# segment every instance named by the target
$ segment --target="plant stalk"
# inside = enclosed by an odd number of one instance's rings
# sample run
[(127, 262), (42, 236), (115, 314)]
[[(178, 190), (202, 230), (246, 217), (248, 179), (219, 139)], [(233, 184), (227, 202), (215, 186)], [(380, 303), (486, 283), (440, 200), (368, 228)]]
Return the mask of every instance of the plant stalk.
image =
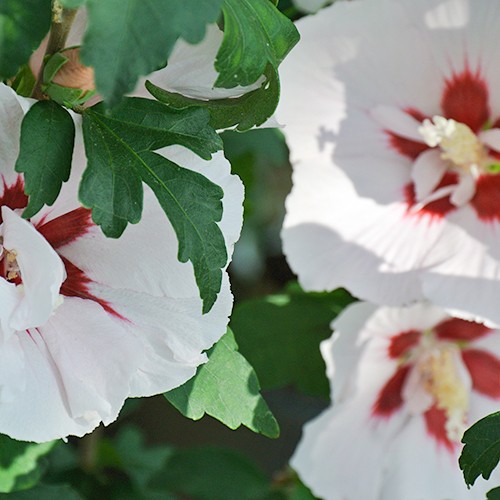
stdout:
[(40, 100), (46, 98), (42, 90), (44, 68), (47, 57), (52, 55), (64, 48), (72, 25), (76, 15), (77, 9), (71, 9), (62, 7), (59, 0), (53, 0), (52, 5), (52, 19), (48, 42), (32, 93), (32, 97)]

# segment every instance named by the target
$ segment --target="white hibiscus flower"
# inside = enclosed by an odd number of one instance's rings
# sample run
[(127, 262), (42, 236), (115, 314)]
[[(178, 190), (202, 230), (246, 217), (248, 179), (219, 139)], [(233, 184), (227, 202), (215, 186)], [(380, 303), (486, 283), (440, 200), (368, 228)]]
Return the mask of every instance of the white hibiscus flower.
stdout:
[[(172, 227), (149, 188), (145, 187), (144, 211), (140, 224), (129, 226), (119, 240), (107, 239), (92, 222), (90, 212), (79, 205), (77, 199), (78, 183), (86, 164), (79, 117), (75, 117), (77, 133), (71, 178), (52, 207), (45, 207), (30, 221), (20, 217), (28, 201), (23, 192), (23, 178), (13, 170), (19, 148), (20, 124), (30, 102), (15, 95), (10, 88), (0, 84), (0, 106), (2, 121), (0, 132), (0, 386), (0, 432), (21, 440), (45, 441), (69, 435), (82, 436), (101, 423), (108, 424), (116, 418), (126, 397), (157, 395), (178, 386), (193, 376), (198, 366), (206, 361), (205, 351), (225, 333), (232, 304), (228, 278), (224, 271), (222, 287), (215, 304), (208, 314), (202, 316), (202, 306), (191, 263), (180, 263), (177, 258), (178, 240)], [(224, 189), (224, 215), (220, 223), (229, 256), (241, 230), (243, 190), (240, 180), (230, 174), (230, 165), (220, 152), (208, 163), (182, 147), (172, 146), (159, 151), (167, 158), (206, 176)]]
[(327, 500), (448, 500), (485, 499), (485, 493), (500, 481), (500, 471), (494, 472), (490, 483), (478, 481), (471, 490), (467, 489), (458, 465), (463, 431), (474, 422), (497, 409), (500, 399), (500, 331), (490, 329), (482, 324), (451, 317), (442, 310), (426, 303), (419, 303), (407, 308), (378, 307), (367, 303), (358, 303), (349, 307), (332, 325), (336, 331), (332, 337), (322, 343), (321, 348), (331, 383), (333, 406), (305, 426), (303, 437), (291, 461), (292, 465), (316, 495)]
[(290, 263), (305, 289), (322, 290), (345, 286), (357, 296), (380, 304), (399, 305), (424, 298), (460, 314), (479, 316), (500, 324), (500, 206), (500, 55), (496, 29), (500, 19), (500, 4), (494, 0), (446, 0), (368, 0), (338, 3), (297, 23), (302, 40), (282, 65), (282, 98), (278, 118), (283, 122), (294, 165), (294, 188), (288, 201), (283, 233), (284, 249)]

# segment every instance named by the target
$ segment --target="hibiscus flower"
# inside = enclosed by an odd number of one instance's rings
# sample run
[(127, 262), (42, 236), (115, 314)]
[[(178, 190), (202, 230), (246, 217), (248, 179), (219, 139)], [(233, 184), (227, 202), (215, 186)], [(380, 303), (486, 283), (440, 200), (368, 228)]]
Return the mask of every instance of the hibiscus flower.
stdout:
[(451, 317), (442, 310), (427, 303), (419, 303), (407, 308), (378, 307), (367, 303), (358, 303), (349, 307), (332, 325), (336, 333), (320, 345), (331, 383), (333, 406), (305, 426), (303, 437), (291, 461), (292, 465), (315, 494), (326, 500), (440, 500), (485, 499), (485, 493), (500, 481), (500, 472), (494, 473), (490, 483), (478, 482), (468, 491), (458, 466), (458, 457), (461, 449), (460, 440), (464, 430), (474, 422), (497, 409), (500, 398), (500, 332), (482, 324)]
[(425, 298), (458, 314), (471, 314), (500, 324), (500, 191), (500, 50), (496, 38), (500, 14), (500, 4), (494, 0), (475, 2), (468, 0), (375, 0), (338, 3), (297, 23), (303, 40), (282, 65), (282, 98), (278, 118), (284, 123), (294, 169), (294, 188), (288, 200), (283, 233), (284, 250), (305, 289), (322, 290), (344, 286), (359, 297), (380, 304), (396, 306)]
[[(119, 240), (107, 239), (92, 221), (90, 212), (79, 205), (77, 198), (78, 183), (86, 164), (79, 116), (74, 117), (77, 130), (71, 177), (53, 206), (44, 208), (29, 221), (20, 215), (27, 204), (22, 176), (13, 171), (19, 148), (20, 124), (30, 103), (2, 84), (0, 88), (0, 107), (2, 119), (0, 136), (0, 432), (21, 440), (44, 441), (69, 435), (80, 436), (91, 431), (101, 422), (108, 424), (116, 418), (125, 398), (157, 394), (178, 386), (193, 376), (198, 366), (206, 361), (205, 351), (225, 333), (232, 304), (228, 278), (224, 272), (222, 288), (215, 304), (208, 314), (202, 315), (202, 305), (191, 264), (177, 261), (178, 240), (172, 227), (150, 190), (146, 186), (143, 215), (140, 224), (129, 226)], [(238, 178), (230, 174), (230, 165), (219, 152), (208, 163), (178, 145), (159, 151), (167, 158), (204, 175), (224, 189), (224, 216), (219, 225), (224, 235), (229, 256), (241, 229), (243, 190)]]

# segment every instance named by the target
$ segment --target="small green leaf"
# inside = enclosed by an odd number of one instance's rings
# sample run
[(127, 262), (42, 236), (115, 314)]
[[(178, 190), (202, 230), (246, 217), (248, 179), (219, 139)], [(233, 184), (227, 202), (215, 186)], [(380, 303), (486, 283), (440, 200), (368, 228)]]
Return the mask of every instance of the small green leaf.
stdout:
[[(84, 500), (82, 496), (68, 485), (56, 485), (40, 484), (34, 488), (9, 494), (9, 500), (52, 500), (56, 499), (67, 500)], [(5, 495), (1, 494), (0, 497)]]
[(288, 288), (287, 293), (249, 300), (236, 306), (231, 319), (231, 324), (241, 351), (255, 369), (264, 389), (270, 389), (292, 385), (304, 393), (316, 396), (320, 395), (328, 397), (329, 391), (328, 381), (325, 375), (325, 365), (319, 350), (319, 343), (331, 335), (330, 323), (343, 308), (353, 301), (352, 297), (342, 289), (329, 293), (306, 293), (297, 288)]
[(182, 262), (192, 261), (196, 279), (203, 302), (203, 312), (207, 313), (214, 304), (221, 286), (223, 268), (227, 262), (227, 255), (223, 235), (217, 223), (222, 219), (222, 189), (200, 174), (183, 168), (153, 152), (143, 152), (140, 157), (143, 161), (142, 176), (143, 181), (150, 186), (170, 221), (179, 239), (178, 259)]
[(69, 60), (63, 53), (58, 52), (53, 55), (49, 57), (45, 64), (43, 74), (43, 81), (46, 85), (52, 81), (59, 71)]
[(28, 488), (35, 485), (39, 480), (41, 473), (39, 463), (40, 458), (49, 453), (56, 443), (56, 441), (39, 444), (16, 441), (4, 435), (0, 435), (0, 492), (7, 493), (11, 492), (17, 489)]
[(496, 412), (481, 419), (468, 429), (464, 434), (462, 441), (465, 445), (460, 456), (459, 461), (460, 468), (462, 469), (465, 481), (468, 486), (473, 485), (476, 479), (481, 475), (487, 480), (497, 465), (500, 459), (500, 412)]
[(89, 24), (84, 39), (82, 53), (83, 63), (94, 68), (97, 91), (112, 105), (116, 104), (124, 94), (133, 90), (140, 76), (149, 74), (165, 64), (177, 39), (181, 37), (193, 44), (202, 41), (207, 23), (216, 22), (219, 16), (222, 0), (87, 0)]
[(0, 79), (11, 77), (16, 74), (20, 66), (26, 63), (33, 52), (38, 46), (50, 28), (51, 16), (51, 0), (1, 0), (0, 5)]
[(219, 420), (231, 429), (235, 429), (243, 425), (254, 431), (270, 437), (279, 437), (279, 426), (260, 393), (260, 386), (256, 375), (253, 369), (243, 356), (237, 351), (237, 345), (232, 332), (228, 330), (218, 343), (207, 352), (210, 361), (200, 367), (196, 375), (182, 386), (165, 394), (166, 398), (185, 416), (194, 420), (198, 420), (207, 414)]
[(194, 107), (202, 107), (209, 110), (211, 117), (210, 124), (216, 129), (226, 129), (234, 126), (239, 131), (245, 131), (262, 124), (273, 114), (279, 101), (280, 89), (278, 75), (271, 65), (266, 72), (267, 79), (260, 88), (238, 97), (205, 101), (191, 98), (175, 93), (164, 90), (147, 81), (146, 88), (155, 98), (173, 108), (178, 109), (184, 109)]
[(224, 16), (224, 38), (216, 59), (215, 68), (220, 73), (215, 86), (227, 88), (232, 88), (238, 85), (246, 86), (255, 82), (264, 72), (269, 62), (276, 71), (281, 62), (299, 39), (299, 35), (293, 23), (285, 16), (268, 0), (224, 0), (222, 8)]
[(59, 194), (62, 184), (69, 179), (74, 142), (75, 132), (74, 122), (67, 111), (52, 101), (41, 101), (34, 104), (29, 110), (23, 120), (21, 130), (20, 153), (15, 166), (16, 171), (24, 174), (26, 195), (29, 195), (29, 203), (23, 213), (24, 218), (31, 218), (45, 205), (52, 205)]
[(500, 500), (500, 487), (496, 487), (488, 492), (487, 495), (487, 500)]
[(20, 68), (12, 84), (12, 87), (18, 95), (25, 97), (30, 97), (36, 82), (35, 77), (28, 63)]
[(214, 447), (204, 447), (176, 451), (169, 459), (164, 469), (154, 477), (151, 483), (151, 487), (157, 490), (174, 492), (184, 498), (191, 498), (199, 500), (248, 500), (267, 499), (270, 492), (270, 484), (264, 473), (260, 470), (247, 458), (233, 451)]

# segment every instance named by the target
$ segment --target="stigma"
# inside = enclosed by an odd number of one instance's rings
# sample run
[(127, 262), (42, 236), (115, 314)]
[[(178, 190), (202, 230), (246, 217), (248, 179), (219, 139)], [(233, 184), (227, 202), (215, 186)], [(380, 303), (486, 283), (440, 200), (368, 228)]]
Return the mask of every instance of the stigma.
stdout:
[(441, 150), (441, 159), (448, 161), (454, 166), (463, 171), (477, 175), (481, 166), (487, 159), (487, 154), (483, 145), (476, 135), (467, 125), (436, 115), (431, 120), (427, 119), (424, 120), (418, 130), (424, 141), (429, 147), (433, 148), (439, 146)]
[(469, 407), (469, 390), (465, 382), (458, 360), (460, 355), (458, 347), (446, 342), (436, 342), (428, 352), (426, 356), (421, 357), (416, 367), (420, 374), (423, 388), (434, 400), (437, 408), (443, 410), (446, 416), (446, 430), (448, 437), (451, 441), (459, 442), (466, 428), (466, 420)]

